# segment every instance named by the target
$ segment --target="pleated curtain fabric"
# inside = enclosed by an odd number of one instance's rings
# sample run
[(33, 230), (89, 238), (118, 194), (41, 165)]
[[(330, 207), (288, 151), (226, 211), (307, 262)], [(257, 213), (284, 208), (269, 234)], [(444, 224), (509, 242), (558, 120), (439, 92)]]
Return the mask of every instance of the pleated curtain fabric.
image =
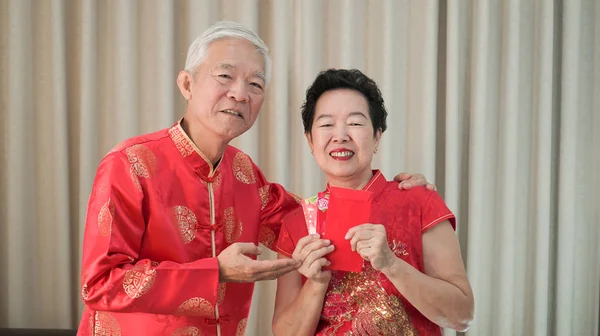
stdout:
[[(329, 0), (175, 0), (0, 0), (0, 159), (0, 327), (76, 328), (81, 307), (79, 280), (82, 235), (87, 202), (98, 162), (111, 147), (128, 137), (168, 127), (184, 114), (184, 103), (174, 82), (183, 65), (189, 43), (213, 22), (222, 19), (238, 21), (257, 31), (269, 46), (273, 60), (273, 76), (260, 117), (252, 129), (232, 143), (253, 157), (268, 178), (307, 198), (323, 188), (325, 180), (305, 143), (300, 112), (305, 90), (319, 71), (330, 68), (359, 68), (379, 83), (389, 112), (388, 125), (374, 163), (389, 178), (402, 171), (421, 172), (433, 183), (458, 218), (458, 235), (476, 301), (475, 321), (466, 335), (597, 335), (600, 316), (600, 71), (600, 0)], [(270, 335), (276, 282), (272, 281), (257, 284), (246, 335)]]

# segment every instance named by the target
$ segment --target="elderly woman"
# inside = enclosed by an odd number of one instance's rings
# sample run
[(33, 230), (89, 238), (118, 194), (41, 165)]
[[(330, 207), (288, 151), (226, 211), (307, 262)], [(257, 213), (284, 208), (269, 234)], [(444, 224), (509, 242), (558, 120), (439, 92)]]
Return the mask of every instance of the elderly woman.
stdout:
[[(307, 218), (308, 212), (298, 208), (300, 216), (290, 214), (285, 220), (277, 245), (280, 258), (292, 258), (302, 261), (302, 267), (279, 278), (273, 322), (273, 332), (279, 335), (442, 335), (442, 326), (461, 331), (467, 330), (473, 315), (474, 305), (473, 296), (461, 256), (459, 244), (455, 232), (455, 217), (436, 192), (420, 187), (404, 190), (399, 189), (396, 182), (388, 182), (379, 170), (372, 170), (371, 163), (386, 125), (387, 114), (381, 94), (375, 82), (357, 70), (331, 70), (319, 74), (307, 92), (302, 112), (306, 138), (315, 158), (328, 180), (327, 188), (319, 195), (327, 195), (332, 187), (371, 191), (370, 224), (362, 224), (349, 229), (343, 242), (363, 258), (361, 272), (334, 271), (324, 269), (331, 264), (326, 258), (336, 247), (329, 240), (319, 238), (319, 234), (309, 234), (296, 240), (290, 235), (301, 226), (314, 225), (315, 217)], [(305, 205), (316, 202), (314, 197), (305, 201)]]

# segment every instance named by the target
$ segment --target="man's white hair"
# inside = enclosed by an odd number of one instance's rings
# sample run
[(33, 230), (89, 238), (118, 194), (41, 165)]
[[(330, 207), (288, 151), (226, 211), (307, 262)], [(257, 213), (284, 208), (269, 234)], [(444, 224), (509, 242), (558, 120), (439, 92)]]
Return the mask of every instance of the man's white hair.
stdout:
[(193, 41), (188, 50), (185, 66), (185, 70), (193, 74), (197, 68), (203, 61), (207, 54), (210, 44), (215, 41), (226, 38), (235, 38), (247, 40), (254, 45), (263, 56), (265, 64), (265, 87), (269, 83), (271, 71), (271, 61), (268, 48), (262, 39), (254, 32), (245, 26), (239, 23), (230, 21), (219, 21), (212, 25)]

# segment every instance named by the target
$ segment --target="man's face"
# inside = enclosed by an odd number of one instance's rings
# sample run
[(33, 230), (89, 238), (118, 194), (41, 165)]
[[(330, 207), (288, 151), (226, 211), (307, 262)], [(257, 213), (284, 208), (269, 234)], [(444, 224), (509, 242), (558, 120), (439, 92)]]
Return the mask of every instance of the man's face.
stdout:
[(209, 133), (205, 136), (216, 136), (228, 141), (242, 134), (250, 128), (256, 120), (264, 99), (265, 79), (265, 64), (263, 56), (254, 45), (245, 40), (232, 38), (225, 38), (212, 43), (204, 60), (192, 75), (187, 75), (189, 90), (188, 108), (186, 118), (192, 118), (189, 122), (202, 124), (202, 130)]

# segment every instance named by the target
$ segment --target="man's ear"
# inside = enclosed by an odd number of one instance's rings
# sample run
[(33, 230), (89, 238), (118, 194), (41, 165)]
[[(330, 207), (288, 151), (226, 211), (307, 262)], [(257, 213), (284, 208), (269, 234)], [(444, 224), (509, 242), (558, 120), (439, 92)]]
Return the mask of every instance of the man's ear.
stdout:
[(191, 85), (192, 87), (193, 80), (192, 75), (187, 71), (183, 70), (179, 72), (177, 79), (177, 85), (181, 93), (185, 100), (188, 100), (192, 98)]

